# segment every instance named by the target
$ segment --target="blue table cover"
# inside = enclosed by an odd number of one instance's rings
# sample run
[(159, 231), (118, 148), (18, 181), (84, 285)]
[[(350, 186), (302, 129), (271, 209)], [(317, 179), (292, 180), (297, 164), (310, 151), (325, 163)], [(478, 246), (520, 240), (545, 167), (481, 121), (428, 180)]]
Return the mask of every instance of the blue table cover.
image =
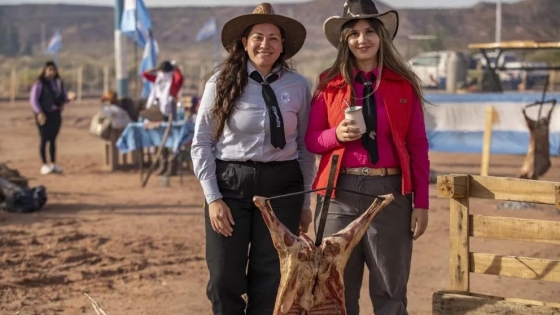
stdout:
[[(132, 123), (129, 123), (117, 141), (116, 146), (122, 154), (148, 147), (159, 146), (162, 140), (164, 132), (168, 124), (167, 122), (163, 123), (157, 127), (149, 129), (145, 128), (144, 123), (140, 122), (136, 122)], [(194, 133), (194, 122), (183, 121), (185, 122), (172, 122), (170, 132), (164, 147), (171, 149), (176, 153), (177, 153), (182, 145), (192, 140)]]

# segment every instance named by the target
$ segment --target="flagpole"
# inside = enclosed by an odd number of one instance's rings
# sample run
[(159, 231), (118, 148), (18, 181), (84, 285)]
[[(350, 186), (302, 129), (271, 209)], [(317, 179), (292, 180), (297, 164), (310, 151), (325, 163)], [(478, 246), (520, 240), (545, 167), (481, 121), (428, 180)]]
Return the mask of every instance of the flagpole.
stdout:
[[(60, 39), (60, 44), (58, 49), (57, 50), (55, 54), (55, 63), (58, 69), (59, 67), (59, 70), (61, 66), (60, 63), (60, 51), (62, 47), (62, 39)], [(60, 32), (60, 28), (58, 28), (58, 32)]]
[(41, 35), (42, 51), (45, 51), (47, 46), (46, 37), (46, 28), (44, 23), (42, 24), (41, 25)]
[[(214, 64), (214, 68), (218, 67), (221, 61), (220, 41), (220, 39), (218, 35), (218, 32), (216, 31), (213, 36), (214, 40), (215, 59)], [(216, 26), (216, 30), (219, 30), (217, 18), (215, 21)]]
[(124, 97), (128, 96), (128, 75), (126, 57), (125, 44), (125, 39), (120, 29), (121, 22), (124, 5), (124, 0), (115, 0), (114, 15), (115, 28), (114, 33), (114, 45), (115, 65), (116, 83), (117, 93), (119, 97)]
[(500, 41), (501, 43), (501, 39), (502, 19), (502, 0), (497, 0), (496, 7), (496, 18), (495, 37), (495, 42), (499, 43)]
[[(134, 93), (135, 97), (138, 97), (139, 83), (139, 75), (137, 74), (138, 70), (138, 46), (135, 42), (134, 49), (134, 69), (135, 77), (134, 75), (135, 80), (135, 84)], [(135, 20), (137, 24), (138, 22), (138, 1), (136, 0), (135, 13)], [(137, 42), (139, 37), (138, 30), (135, 31), (136, 40)]]

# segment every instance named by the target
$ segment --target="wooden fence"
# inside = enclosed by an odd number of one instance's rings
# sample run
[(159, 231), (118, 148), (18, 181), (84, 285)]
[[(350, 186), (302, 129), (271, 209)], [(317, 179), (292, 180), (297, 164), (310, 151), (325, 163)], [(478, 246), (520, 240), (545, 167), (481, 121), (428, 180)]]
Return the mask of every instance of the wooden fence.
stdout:
[[(77, 100), (92, 98), (99, 98), (103, 92), (110, 88), (115, 90), (115, 66), (92, 64), (67, 65), (59, 69), (67, 90), (72, 91), (77, 94)], [(0, 102), (14, 102), (18, 100), (28, 100), (29, 92), (38, 75), (41, 68), (27, 66), (10, 68), (6, 66), (0, 69)], [(183, 94), (194, 95), (201, 95), (205, 84), (215, 70), (213, 64), (206, 62), (184, 62), (178, 61), (178, 65), (184, 76)], [(317, 76), (329, 64), (324, 60), (315, 60), (295, 65), (296, 70), (308, 79), (309, 84), (314, 87)], [(142, 80), (132, 68), (128, 72), (128, 82), (129, 96), (136, 97), (140, 95), (142, 88)]]
[(432, 311), (434, 315), (474, 315), (491, 314), (524, 315), (560, 315), (560, 304), (479, 294), (472, 292), (470, 286), (470, 273), (504, 276), (535, 280), (560, 282), (560, 261), (547, 259), (497, 255), (489, 253), (470, 252), (469, 237), (555, 244), (560, 244), (560, 222), (556, 221), (537, 220), (506, 217), (475, 215), (470, 214), (469, 199), (473, 198), (524, 202), (555, 205), (556, 209), (560, 209), (560, 183), (553, 182), (482, 176), (458, 175), (439, 176), (437, 182), (438, 198), (450, 198), (450, 290), (434, 292), (433, 297)]
[[(77, 103), (84, 99), (97, 99), (101, 96), (103, 92), (109, 89), (115, 89), (115, 68), (107, 65), (103, 66), (87, 64), (83, 65), (70, 66), (59, 69), (67, 90), (76, 93)], [(0, 69), (0, 102), (14, 102), (18, 100), (28, 100), (31, 87), (36, 80), (40, 69), (25, 67), (18, 68), (14, 67), (10, 69)], [(184, 80), (182, 92), (185, 95), (200, 95), (205, 82), (209, 79), (212, 74), (212, 67), (206, 64), (201, 64), (196, 67), (189, 65), (178, 65), (183, 72)], [(128, 82), (129, 96), (135, 97), (139, 97), (142, 89), (142, 79), (132, 71), (128, 72)]]

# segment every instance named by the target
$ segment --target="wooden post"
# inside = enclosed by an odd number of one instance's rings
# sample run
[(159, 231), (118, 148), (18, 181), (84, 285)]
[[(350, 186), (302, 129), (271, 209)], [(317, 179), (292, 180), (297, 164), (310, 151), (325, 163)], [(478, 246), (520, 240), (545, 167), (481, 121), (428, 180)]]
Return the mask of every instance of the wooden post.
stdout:
[(104, 166), (111, 172), (119, 169), (119, 152), (116, 146), (116, 142), (117, 142), (120, 135), (113, 131), (110, 135), (110, 139), (108, 141), (104, 141), (103, 147), (104, 147), (103, 153), (104, 157)]
[(108, 65), (104, 65), (103, 70), (103, 93), (109, 90), (109, 67)]
[(77, 93), (76, 98), (77, 96), (77, 102), (80, 103), (82, 102), (83, 88), (83, 66), (79, 66), (77, 70)]
[(12, 105), (15, 105), (15, 103), (17, 92), (17, 72), (15, 68), (12, 68), (11, 72), (11, 76), (10, 93), (10, 100)]
[(556, 82), (555, 83), (556, 75), (557, 71), (555, 70), (551, 70), (549, 73), (549, 91), (553, 91), (555, 90), (555, 86)]
[(28, 68), (27, 66), (23, 68), (23, 78), (21, 82), (21, 84), (18, 83), (18, 90), (20, 89), (20, 85), (24, 86), (24, 90), (26, 91), (30, 91), (31, 85), (32, 87), (33, 82), (30, 83), (29, 80), (29, 72), (30, 74), (29, 66)]
[(469, 175), (451, 175), (449, 176), (439, 176), (437, 185), (438, 189), (438, 197), (443, 198), (450, 198), (450, 282), (451, 290), (469, 292), (470, 288), (469, 257)]
[(492, 127), (495, 121), (496, 121), (495, 116), (495, 111), (492, 106), (488, 106), (486, 110), (486, 120), (484, 133), (483, 140), (482, 152), (481, 171), (481, 176), (488, 176), (491, 152)]

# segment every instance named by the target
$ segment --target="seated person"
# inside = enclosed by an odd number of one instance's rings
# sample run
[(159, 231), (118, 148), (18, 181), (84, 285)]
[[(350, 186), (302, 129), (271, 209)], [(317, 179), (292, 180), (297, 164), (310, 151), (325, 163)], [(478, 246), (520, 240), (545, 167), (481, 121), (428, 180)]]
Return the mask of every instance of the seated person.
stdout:
[(101, 102), (106, 102), (120, 107), (126, 111), (130, 117), (131, 121), (136, 122), (138, 121), (140, 111), (144, 108), (144, 104), (141, 100), (135, 101), (128, 97), (118, 98), (117, 93), (112, 90), (107, 90), (101, 97)]

